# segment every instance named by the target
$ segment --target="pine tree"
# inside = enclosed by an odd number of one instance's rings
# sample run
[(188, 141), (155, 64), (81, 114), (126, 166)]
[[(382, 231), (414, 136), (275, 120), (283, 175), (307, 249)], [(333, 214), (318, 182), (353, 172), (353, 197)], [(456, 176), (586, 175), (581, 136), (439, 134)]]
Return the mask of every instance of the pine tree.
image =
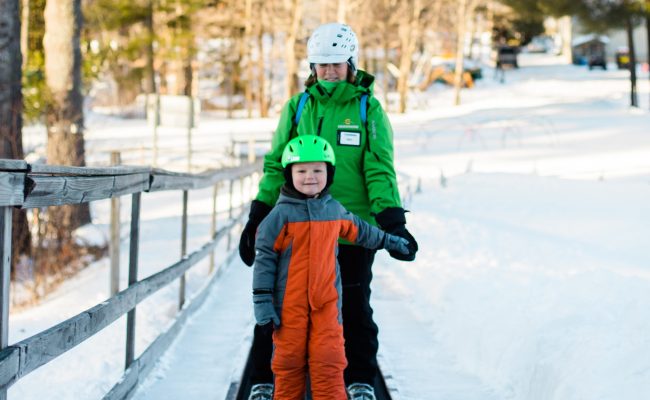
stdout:
[[(80, 35), (82, 23), (81, 0), (48, 0), (45, 9), (45, 34), (44, 38), (45, 72), (49, 101), (46, 113), (46, 121), (48, 141), (47, 146), (47, 164), (59, 165), (85, 166), (83, 102), (81, 71)], [(90, 221), (90, 216), (88, 203), (78, 206), (69, 206), (51, 207), (48, 211), (48, 231), (56, 237), (60, 246), (71, 240), (72, 230)]]
[[(0, 2), (0, 62), (2, 66), (0, 70), (0, 158), (15, 159), (20, 159), (24, 158), (22, 140), (22, 98), (21, 71), (22, 61), (20, 43), (20, 33), (19, 0), (8, 0)], [(13, 214), (12, 241), (12, 266), (15, 266), (18, 259), (21, 255), (29, 255), (31, 251), (31, 238), (28, 227), (25, 211), (15, 210)]]

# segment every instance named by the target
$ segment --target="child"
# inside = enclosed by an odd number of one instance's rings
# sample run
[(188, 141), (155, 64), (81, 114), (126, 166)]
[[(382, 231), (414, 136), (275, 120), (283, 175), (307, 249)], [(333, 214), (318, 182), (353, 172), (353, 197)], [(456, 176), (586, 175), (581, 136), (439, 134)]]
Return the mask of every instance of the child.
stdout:
[(272, 369), (275, 376), (274, 399), (303, 399), (308, 362), (311, 381), (312, 399), (317, 400), (331, 399), (342, 400), (347, 399), (343, 375), (347, 362), (345, 357), (341, 310), (341, 282), (337, 257), (339, 237), (355, 244), (374, 249), (383, 248), (405, 254), (410, 254), (407, 240), (384, 232), (345, 210), (327, 191), (333, 180), (335, 161), (334, 153), (329, 143), (319, 136), (301, 135), (291, 140), (285, 148), (281, 160), (286, 180), (276, 205), (260, 225), (256, 237), (256, 254), (253, 282), (253, 297), (256, 322), (260, 325), (274, 323)]

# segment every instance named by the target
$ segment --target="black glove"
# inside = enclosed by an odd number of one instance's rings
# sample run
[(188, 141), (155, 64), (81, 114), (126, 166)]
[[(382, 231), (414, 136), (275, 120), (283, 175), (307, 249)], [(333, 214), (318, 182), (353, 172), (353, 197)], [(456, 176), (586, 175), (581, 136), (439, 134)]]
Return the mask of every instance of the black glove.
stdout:
[(239, 245), (239, 251), (240, 257), (245, 264), (249, 266), (253, 265), (255, 258), (255, 237), (257, 229), (262, 220), (269, 214), (272, 208), (265, 203), (254, 199), (251, 204), (249, 215), (249, 219), (242, 232)]
[(394, 250), (389, 250), (390, 256), (401, 261), (413, 261), (418, 250), (418, 246), (413, 236), (408, 231), (405, 226), (406, 220), (404, 214), (405, 212), (403, 208), (397, 207), (393, 207), (385, 209), (376, 215), (375, 218), (380, 227), (387, 233), (401, 237), (408, 241), (407, 247), (409, 251), (407, 255)]

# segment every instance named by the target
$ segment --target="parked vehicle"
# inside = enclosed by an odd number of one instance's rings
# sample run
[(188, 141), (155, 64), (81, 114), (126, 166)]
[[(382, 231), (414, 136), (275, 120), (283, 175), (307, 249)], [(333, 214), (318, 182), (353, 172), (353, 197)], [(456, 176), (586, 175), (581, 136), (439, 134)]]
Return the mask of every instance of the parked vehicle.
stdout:
[(630, 61), (629, 50), (627, 47), (620, 47), (616, 50), (615, 54), (615, 58), (618, 69), (629, 69), (630, 65)]
[(591, 71), (594, 67), (600, 67), (605, 70), (607, 69), (607, 64), (606, 57), (604, 53), (605, 52), (594, 52), (596, 53), (592, 53), (589, 57), (588, 63), (588, 67)]
[(588, 34), (575, 38), (572, 43), (573, 63), (579, 65), (587, 65), (590, 70), (597, 66), (607, 70), (606, 47), (610, 40), (605, 36), (592, 34)]
[(518, 69), (517, 53), (518, 55), (518, 47), (510, 46), (502, 46), (497, 49), (496, 66), (497, 69), (501, 69), (505, 66), (511, 66)]

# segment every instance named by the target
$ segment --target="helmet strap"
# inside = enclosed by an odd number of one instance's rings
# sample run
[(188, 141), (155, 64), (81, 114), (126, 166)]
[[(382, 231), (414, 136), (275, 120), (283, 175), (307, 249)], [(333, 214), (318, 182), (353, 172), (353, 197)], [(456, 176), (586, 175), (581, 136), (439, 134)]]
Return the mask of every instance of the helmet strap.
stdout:
[(352, 57), (350, 57), (347, 61), (347, 63), (349, 67), (350, 68), (353, 75), (357, 74), (356, 73), (356, 68), (352, 61)]
[(292, 174), (291, 170), (293, 164), (289, 164), (283, 169), (283, 173), (287, 187), (293, 189), (291, 190), (296, 190), (293, 184)]
[(331, 163), (327, 162), (326, 164), (327, 176), (326, 185), (323, 191), (326, 191), (332, 185), (336, 168)]

